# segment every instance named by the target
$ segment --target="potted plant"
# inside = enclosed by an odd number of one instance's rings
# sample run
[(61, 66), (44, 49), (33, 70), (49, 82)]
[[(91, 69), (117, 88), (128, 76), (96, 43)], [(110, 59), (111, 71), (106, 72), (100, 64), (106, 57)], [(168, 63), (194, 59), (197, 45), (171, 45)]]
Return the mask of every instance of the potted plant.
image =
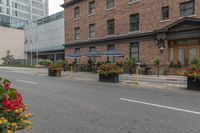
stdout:
[(199, 59), (197, 63), (196, 61), (194, 65), (193, 63), (191, 67), (187, 68), (184, 69), (184, 76), (186, 76), (188, 80), (187, 85), (187, 89), (194, 90), (200, 90), (200, 61)]
[(27, 111), (27, 106), (24, 104), (22, 95), (15, 89), (13, 88), (11, 88), (11, 82), (8, 80), (0, 77), (0, 133), (13, 133), (16, 131), (24, 129), (31, 129), (31, 123), (28, 119), (33, 115), (30, 113), (25, 114), (26, 109)]
[(49, 71), (48, 75), (50, 76), (57, 77), (61, 77), (61, 71), (63, 70), (63, 66), (65, 63), (65, 61), (61, 60), (59, 60), (53, 63), (48, 64), (48, 73)]
[(53, 62), (49, 61), (51, 60), (45, 59), (40, 59), (38, 63), (41, 67), (46, 67)]
[(99, 73), (99, 81), (102, 82), (119, 82), (119, 74), (122, 74), (123, 73), (123, 69), (118, 66), (115, 64), (109, 64), (107, 63), (102, 65), (98, 68), (97, 72)]

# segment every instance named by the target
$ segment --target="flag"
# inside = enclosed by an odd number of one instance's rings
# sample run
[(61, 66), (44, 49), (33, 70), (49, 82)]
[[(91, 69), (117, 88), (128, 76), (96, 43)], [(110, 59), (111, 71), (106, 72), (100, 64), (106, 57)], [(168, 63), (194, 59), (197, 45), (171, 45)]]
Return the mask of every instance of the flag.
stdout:
[(28, 42), (27, 36), (25, 39), (24, 45), (26, 45)]
[(32, 43), (31, 36), (30, 38), (30, 43)]

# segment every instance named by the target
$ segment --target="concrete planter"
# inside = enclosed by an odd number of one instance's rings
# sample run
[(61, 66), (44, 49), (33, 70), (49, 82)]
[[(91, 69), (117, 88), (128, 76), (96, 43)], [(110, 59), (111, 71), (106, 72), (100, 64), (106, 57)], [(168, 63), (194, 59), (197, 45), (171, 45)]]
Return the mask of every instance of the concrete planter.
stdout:
[(200, 80), (194, 80), (194, 78), (188, 77), (187, 85), (187, 89), (192, 90), (199, 90), (200, 92)]
[(49, 70), (48, 76), (57, 77), (61, 77), (61, 71), (59, 70)]
[(119, 75), (117, 74), (109, 74), (107, 75), (99, 74), (99, 81), (102, 82), (115, 82), (113, 83), (119, 82)]

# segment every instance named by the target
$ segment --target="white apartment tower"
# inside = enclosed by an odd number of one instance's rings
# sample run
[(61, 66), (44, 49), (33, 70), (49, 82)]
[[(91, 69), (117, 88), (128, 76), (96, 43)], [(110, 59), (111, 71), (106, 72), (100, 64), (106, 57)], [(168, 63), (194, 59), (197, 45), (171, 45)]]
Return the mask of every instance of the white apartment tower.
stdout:
[(44, 17), (48, 16), (48, 0), (0, 0), (0, 26), (5, 26), (17, 28), (21, 28), (26, 24), (28, 23)]

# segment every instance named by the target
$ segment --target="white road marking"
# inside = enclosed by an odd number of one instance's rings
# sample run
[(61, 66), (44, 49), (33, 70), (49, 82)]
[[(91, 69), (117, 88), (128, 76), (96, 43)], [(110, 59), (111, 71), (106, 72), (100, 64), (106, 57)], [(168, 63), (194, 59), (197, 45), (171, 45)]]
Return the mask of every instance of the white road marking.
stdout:
[(125, 101), (136, 103), (146, 105), (157, 107), (162, 108), (173, 110), (177, 111), (186, 112), (188, 113), (200, 115), (200, 112), (188, 110), (183, 109), (179, 108), (178, 108), (167, 106), (156, 104), (150, 103), (139, 101), (129, 99), (121, 98), (120, 99), (120, 100)]
[(23, 80), (18, 80), (18, 79), (15, 81), (26, 83), (37, 85), (37, 84), (38, 83), (29, 81)]

